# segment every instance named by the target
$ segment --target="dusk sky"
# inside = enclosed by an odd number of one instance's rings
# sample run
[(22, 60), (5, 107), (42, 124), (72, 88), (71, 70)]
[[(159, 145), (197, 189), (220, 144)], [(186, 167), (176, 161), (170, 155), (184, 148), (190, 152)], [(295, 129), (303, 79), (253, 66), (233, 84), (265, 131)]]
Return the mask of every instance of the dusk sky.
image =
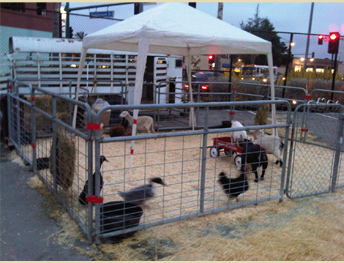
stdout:
[[(259, 4), (259, 16), (263, 18), (268, 18), (275, 28), (275, 31), (292, 32), (307, 33), (308, 31), (311, 7), (311, 2), (239, 2), (224, 2), (223, 16), (223, 20), (235, 26), (239, 27), (242, 20), (245, 24), (249, 18), (253, 18), (256, 11), (257, 4)], [(316, 34), (327, 34), (330, 32), (340, 32), (341, 35), (344, 35), (344, 2), (315, 2), (314, 6), (311, 33)], [(322, 45), (318, 45), (318, 41), (316, 36), (312, 36), (310, 41), (309, 56), (314, 52), (316, 58), (331, 58), (331, 55), (327, 53), (328, 42), (326, 42)], [(292, 49), (292, 53), (297, 57), (305, 56), (307, 36), (298, 35), (294, 35), (295, 46)], [(113, 7), (108, 8), (115, 11), (115, 18), (124, 19), (132, 16), (134, 7), (132, 4)], [(216, 17), (218, 4), (217, 2), (197, 2), (197, 9)], [(78, 2), (70, 2), (70, 8), (93, 5), (106, 4), (104, 3)], [(339, 60), (344, 60), (344, 42), (342, 39), (340, 46)], [(279, 34), (283, 41), (288, 45), (291, 34)], [(96, 11), (94, 8), (81, 11), (74, 11), (77, 13), (87, 14), (91, 11)], [(159, 2), (154, 5), (148, 5), (144, 6), (144, 11), (163, 3)], [(108, 10), (105, 7), (96, 9), (98, 11), (104, 11)]]

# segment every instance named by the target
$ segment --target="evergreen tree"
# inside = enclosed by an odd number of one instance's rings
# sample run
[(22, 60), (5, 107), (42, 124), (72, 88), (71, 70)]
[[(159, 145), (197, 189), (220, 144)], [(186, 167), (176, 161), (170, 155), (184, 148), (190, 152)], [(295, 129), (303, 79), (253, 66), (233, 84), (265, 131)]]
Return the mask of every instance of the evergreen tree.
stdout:
[[(256, 12), (253, 18), (249, 18), (246, 24), (242, 21), (240, 25), (243, 30), (247, 31), (272, 43), (272, 47), (273, 59), (274, 65), (278, 66), (282, 65), (286, 65), (287, 61), (287, 51), (288, 49), (284, 42), (281, 42), (281, 38), (274, 32), (275, 28), (274, 27), (268, 18), (261, 18), (259, 15), (259, 3), (256, 8)], [(246, 56), (242, 59), (248, 64), (252, 64), (267, 65), (267, 59), (265, 55), (256, 55), (252, 56)]]

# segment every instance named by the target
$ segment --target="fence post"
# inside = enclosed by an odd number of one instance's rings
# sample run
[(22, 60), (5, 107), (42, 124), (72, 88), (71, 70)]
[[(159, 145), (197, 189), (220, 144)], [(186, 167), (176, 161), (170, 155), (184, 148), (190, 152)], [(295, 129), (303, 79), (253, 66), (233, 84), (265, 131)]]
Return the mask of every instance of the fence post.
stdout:
[(32, 168), (34, 173), (36, 173), (37, 169), (37, 160), (36, 141), (36, 123), (35, 104), (35, 92), (33, 88), (31, 90), (31, 123), (32, 141), (31, 143), (32, 147)]
[[(89, 184), (89, 192), (92, 191), (93, 184), (95, 184), (95, 194), (98, 198), (100, 194), (100, 141), (101, 137), (99, 128), (95, 130), (95, 156), (94, 154), (95, 162), (95, 180), (96, 181), (91, 184)], [(95, 203), (95, 225), (96, 243), (100, 242), (99, 238), (100, 232), (100, 210), (99, 203)], [(98, 121), (96, 117), (95, 119), (95, 123), (99, 124), (99, 119)]]
[[(292, 125), (291, 114), (291, 110), (289, 110), (287, 116), (287, 121), (288, 125), (286, 128), (284, 144), (283, 157), (283, 163), (281, 177), (280, 196), (280, 202), (282, 202), (285, 189), (286, 175), (287, 162), (288, 158), (287, 159), (288, 153), (289, 136), (290, 130), (290, 126)], [(290, 170), (290, 165), (289, 168), (288, 170)]]
[(338, 123), (338, 132), (337, 134), (335, 158), (334, 160), (333, 169), (332, 180), (330, 190), (331, 191), (333, 192), (335, 188), (337, 180), (338, 170), (340, 163), (340, 159), (341, 151), (343, 144), (343, 135), (344, 117), (344, 113), (342, 112), (339, 118)]
[[(231, 102), (235, 101), (236, 99), (236, 87), (232, 87), (231, 90), (230, 98)], [(233, 119), (233, 115), (235, 114), (234, 110), (234, 106), (232, 104), (230, 107), (229, 118), (231, 122)]]
[(207, 151), (207, 147), (208, 127), (209, 107), (208, 105), (206, 108), (204, 124), (204, 129), (205, 133), (203, 135), (203, 141), (202, 154), (201, 173), (201, 180), (200, 199), (200, 213), (203, 213), (204, 211), (204, 201), (205, 189), (206, 171)]
[(56, 119), (56, 98), (54, 95), (52, 98), (52, 130), (53, 134), (52, 139), (52, 161), (53, 179), (53, 188), (56, 194), (57, 190), (57, 179), (56, 175), (57, 173), (56, 168), (57, 155), (56, 157), (57, 147), (57, 125), (55, 121)]
[(12, 135), (13, 137), (12, 130), (13, 125), (12, 122), (12, 114), (13, 104), (13, 100), (11, 97), (12, 87), (13, 83), (9, 80), (8, 79), (7, 90), (7, 104), (8, 122), (8, 144), (12, 143), (11, 141)]
[(15, 82), (13, 86), (13, 88), (15, 88), (17, 100), (16, 98), (16, 113), (17, 137), (17, 142), (18, 151), (21, 147), (21, 133), (20, 116), (20, 107), (21, 107), (19, 99), (19, 91), (18, 84)]
[[(90, 187), (92, 192), (93, 184), (94, 184), (93, 179), (92, 173), (93, 171), (93, 148), (92, 131), (90, 131), (91, 134), (89, 138), (88, 145), (88, 174), (89, 186), (88, 193), (92, 193), (90, 191)], [(87, 230), (88, 242), (91, 243), (92, 241), (93, 220), (93, 204), (90, 202), (88, 202), (88, 226)]]

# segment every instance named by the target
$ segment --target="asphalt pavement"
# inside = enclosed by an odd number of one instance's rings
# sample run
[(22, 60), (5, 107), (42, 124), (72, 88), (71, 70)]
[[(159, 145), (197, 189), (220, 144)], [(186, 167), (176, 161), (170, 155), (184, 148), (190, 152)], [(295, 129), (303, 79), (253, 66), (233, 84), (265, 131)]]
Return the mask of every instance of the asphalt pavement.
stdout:
[(0, 179), (1, 192), (0, 201), (0, 261), (89, 261), (91, 259), (84, 255), (80, 254), (71, 246), (64, 246), (57, 243), (52, 237), (62, 229), (55, 220), (49, 217), (43, 206), (44, 200), (42, 195), (36, 190), (29, 187), (27, 183), (28, 178), (33, 176), (28, 167), (24, 167), (10, 160), (9, 157), (10, 152), (1, 142), (1, 160), (0, 164), (1, 168)]

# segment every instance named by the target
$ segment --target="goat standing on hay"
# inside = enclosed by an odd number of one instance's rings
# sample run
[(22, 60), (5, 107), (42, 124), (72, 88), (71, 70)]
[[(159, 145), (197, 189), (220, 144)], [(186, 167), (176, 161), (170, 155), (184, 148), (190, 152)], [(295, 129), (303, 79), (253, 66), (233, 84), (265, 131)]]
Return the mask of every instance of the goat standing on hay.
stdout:
[(262, 166), (262, 173), (260, 179), (260, 180), (264, 180), (265, 170), (267, 169), (268, 165), (268, 158), (265, 149), (259, 145), (254, 144), (250, 141), (246, 139), (243, 140), (243, 141), (239, 143), (240, 147), (244, 148), (242, 152), (241, 171), (245, 173), (245, 166), (246, 164), (250, 164), (252, 168), (252, 172), (255, 174), (255, 178), (254, 182), (258, 182), (258, 174), (257, 170), (259, 166)]
[(256, 139), (253, 143), (259, 145), (265, 149), (267, 153), (273, 154), (277, 159), (275, 163), (275, 165), (279, 163), (281, 168), (283, 166), (282, 157), (281, 159), (282, 153), (283, 148), (284, 150), (284, 144), (278, 136), (271, 135), (265, 134), (263, 129), (259, 130), (255, 130), (254, 133)]
[[(137, 130), (146, 130), (148, 133), (155, 132), (153, 118), (149, 116), (139, 116), (137, 120)], [(134, 119), (133, 118), (128, 111), (123, 111), (119, 116), (122, 118), (126, 118), (129, 123), (132, 128)]]

